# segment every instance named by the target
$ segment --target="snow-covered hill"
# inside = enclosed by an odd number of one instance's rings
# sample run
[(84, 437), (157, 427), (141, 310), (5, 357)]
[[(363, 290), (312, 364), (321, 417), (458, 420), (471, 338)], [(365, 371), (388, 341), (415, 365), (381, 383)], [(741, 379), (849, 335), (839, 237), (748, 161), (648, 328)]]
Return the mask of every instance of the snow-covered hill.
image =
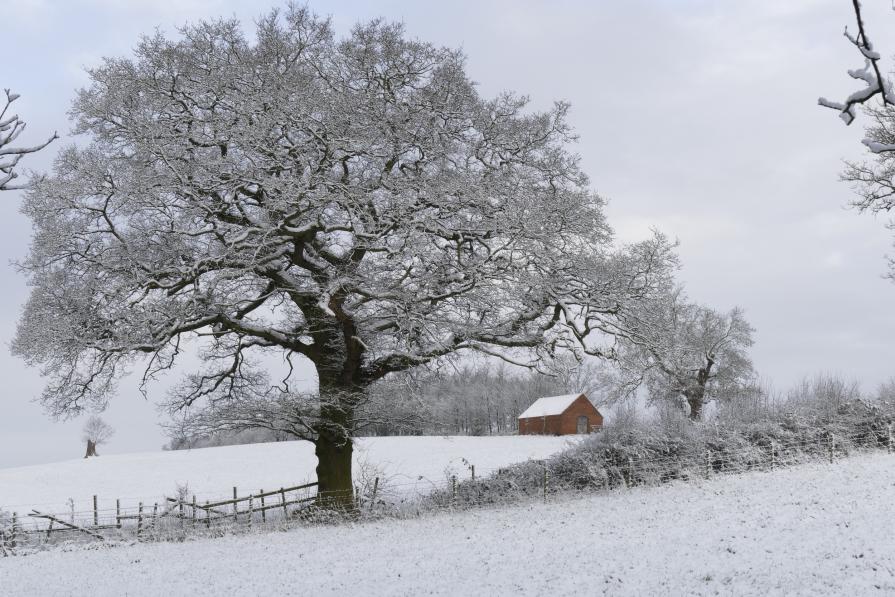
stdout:
[[(68, 511), (67, 501), (71, 497), (77, 509), (89, 509), (94, 494), (98, 496), (101, 508), (114, 506), (115, 499), (120, 498), (123, 504), (149, 503), (175, 493), (176, 487), (185, 485), (200, 499), (227, 498), (235, 485), (242, 493), (300, 484), (314, 479), (315, 458), (311, 443), (296, 441), (198, 449), (187, 451), (159, 452), (112, 455), (0, 470), (0, 509), (28, 511), (34, 507), (53, 512)], [(500, 467), (532, 458), (540, 459), (562, 450), (575, 437), (524, 436), (465, 437), (387, 437), (358, 439), (355, 451), (355, 472), (381, 476), (385, 486), (397, 491), (424, 491), (434, 483), (443, 483), (448, 469), (462, 477), (471, 473), (463, 460), (476, 466), (476, 474), (484, 475)]]
[(300, 528), (290, 532), (228, 537), (223, 539), (67, 552), (48, 552), (25, 557), (0, 559), (3, 595), (92, 595), (300, 595), (574, 595), (895, 595), (895, 526), (890, 509), (895, 500), (895, 456), (879, 453), (836, 461), (734, 476), (721, 476), (699, 483), (677, 484), (517, 506), (354, 525)]

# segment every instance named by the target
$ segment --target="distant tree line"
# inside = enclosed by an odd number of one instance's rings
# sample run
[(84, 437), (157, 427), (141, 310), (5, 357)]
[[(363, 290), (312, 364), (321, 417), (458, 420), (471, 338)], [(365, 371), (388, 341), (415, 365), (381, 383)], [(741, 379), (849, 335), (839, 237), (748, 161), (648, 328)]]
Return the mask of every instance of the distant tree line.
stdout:
[(485, 364), (469, 365), (443, 373), (436, 373), (417, 380), (398, 380), (378, 386), (372, 399), (378, 403), (381, 411), (393, 413), (381, 422), (372, 423), (363, 430), (363, 435), (445, 434), (454, 435), (495, 435), (515, 433), (518, 429), (518, 416), (538, 398), (569, 393), (584, 392), (598, 404), (602, 397), (594, 393), (599, 384), (599, 368), (590, 362), (580, 364), (570, 361), (560, 360), (556, 369), (548, 374), (534, 371), (520, 372), (502, 365), (492, 366)]
[[(431, 435), (491, 435), (514, 434), (518, 429), (518, 416), (539, 397), (584, 391), (595, 402), (600, 403), (601, 368), (594, 362), (577, 363), (572, 359), (559, 359), (553, 370), (546, 373), (508, 367), (501, 363), (478, 362), (412, 376), (398, 376), (385, 380), (372, 388), (364, 409), (372, 414), (358, 427), (358, 436)], [(165, 448), (174, 450), (295, 439), (291, 434), (276, 429), (223, 424), (220, 420), (209, 424), (207, 429), (197, 429), (192, 418), (185, 423), (181, 420), (168, 426), (171, 441)]]
[[(522, 372), (499, 365), (477, 363), (416, 378), (405, 377), (377, 385), (369, 401), (370, 408), (380, 414), (359, 430), (359, 436), (435, 435), (500, 435), (517, 433), (519, 414), (540, 397), (582, 391), (600, 407), (612, 407), (612, 421), (637, 420), (647, 416), (667, 426), (685, 425), (689, 415), (672, 401), (650, 399), (646, 394), (648, 408), (644, 411), (631, 396), (623, 400), (610, 394), (614, 370), (590, 361), (577, 366), (565, 361), (565, 368), (549, 375), (533, 372)], [(851, 404), (867, 401), (895, 404), (895, 377), (884, 383), (873, 393), (862, 392), (858, 382), (833, 374), (821, 373), (803, 378), (784, 391), (775, 390), (769, 383), (756, 378), (718, 397), (718, 406), (711, 414), (712, 419), (754, 421), (780, 418), (795, 408), (810, 406), (813, 411), (834, 413)], [(171, 425), (169, 429), (171, 440), (164, 448), (173, 450), (291, 440), (296, 438), (288, 433), (264, 428), (223, 428), (204, 434), (185, 434), (182, 427)]]

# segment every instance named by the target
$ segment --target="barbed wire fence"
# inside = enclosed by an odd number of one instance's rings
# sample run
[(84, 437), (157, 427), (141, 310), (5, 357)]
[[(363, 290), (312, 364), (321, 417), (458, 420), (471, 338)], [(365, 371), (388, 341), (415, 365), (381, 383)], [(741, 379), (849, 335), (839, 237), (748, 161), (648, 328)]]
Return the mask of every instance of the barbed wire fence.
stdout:
[(811, 437), (792, 441), (760, 440), (753, 444), (731, 446), (712, 442), (710, 438), (685, 445), (669, 445), (665, 454), (643, 451), (642, 447), (609, 443), (590, 450), (573, 450), (546, 460), (532, 460), (503, 468), (479, 469), (465, 459), (461, 470), (447, 470), (443, 479), (362, 476), (351, 494), (354, 506), (340, 513), (316, 506), (321, 500), (336, 501), (349, 496), (335, 492), (319, 493), (315, 482), (240, 495), (235, 487), (231, 496), (201, 499), (180, 487), (177, 494), (154, 501), (103, 500), (95, 495), (89, 508), (77, 508), (71, 500), (67, 511), (46, 511), (35, 506), (25, 511), (0, 511), (0, 556), (23, 555), (61, 544), (96, 542), (110, 545), (157, 541), (176, 541), (233, 534), (284, 530), (303, 525), (389, 518), (410, 518), (442, 511), (457, 511), (529, 501), (549, 501), (553, 496), (581, 491), (591, 494), (641, 486), (652, 486), (674, 481), (687, 481), (734, 473), (782, 468), (811, 461), (832, 462), (858, 452), (895, 451), (892, 423), (843, 434), (820, 430)]

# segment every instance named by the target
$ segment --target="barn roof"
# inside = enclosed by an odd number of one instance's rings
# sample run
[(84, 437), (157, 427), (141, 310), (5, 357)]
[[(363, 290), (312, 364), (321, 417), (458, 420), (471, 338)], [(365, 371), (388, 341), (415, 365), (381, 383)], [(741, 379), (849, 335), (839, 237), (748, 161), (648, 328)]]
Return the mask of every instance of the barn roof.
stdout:
[(540, 398), (519, 415), (519, 419), (559, 415), (563, 413), (577, 398), (584, 394), (578, 391), (578, 393)]

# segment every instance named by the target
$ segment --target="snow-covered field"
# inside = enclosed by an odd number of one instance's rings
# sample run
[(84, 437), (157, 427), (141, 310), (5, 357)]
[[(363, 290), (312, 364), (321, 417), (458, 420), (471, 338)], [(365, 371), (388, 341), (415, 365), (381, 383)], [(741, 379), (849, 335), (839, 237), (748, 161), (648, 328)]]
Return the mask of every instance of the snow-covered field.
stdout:
[[(0, 469), (0, 509), (27, 511), (34, 507), (53, 512), (68, 511), (67, 500), (71, 498), (79, 510), (91, 507), (93, 494), (98, 496), (100, 508), (113, 507), (116, 497), (124, 504), (159, 501), (164, 495), (174, 495), (177, 485), (187, 485), (199, 499), (227, 498), (235, 485), (241, 493), (301, 484), (315, 478), (316, 459), (311, 443), (296, 441), (210, 448), (182, 451), (111, 455), (17, 468)], [(463, 437), (387, 437), (358, 439), (355, 451), (355, 472), (381, 476), (385, 487), (392, 491), (421, 492), (445, 481), (446, 470), (452, 470), (461, 477), (471, 474), (463, 459), (476, 466), (476, 475), (483, 475), (512, 463), (546, 457), (563, 449), (576, 438), (540, 436)]]
[(0, 592), (7, 596), (32, 595), (233, 595), (291, 594), (340, 595), (549, 595), (882, 595), (895, 593), (895, 521), (890, 512), (895, 499), (895, 455), (872, 454), (826, 463), (716, 478), (699, 483), (621, 490), (607, 494), (511, 507), (345, 526), (302, 528), (289, 532), (83, 551), (42, 553), (25, 557), (0, 559)]

